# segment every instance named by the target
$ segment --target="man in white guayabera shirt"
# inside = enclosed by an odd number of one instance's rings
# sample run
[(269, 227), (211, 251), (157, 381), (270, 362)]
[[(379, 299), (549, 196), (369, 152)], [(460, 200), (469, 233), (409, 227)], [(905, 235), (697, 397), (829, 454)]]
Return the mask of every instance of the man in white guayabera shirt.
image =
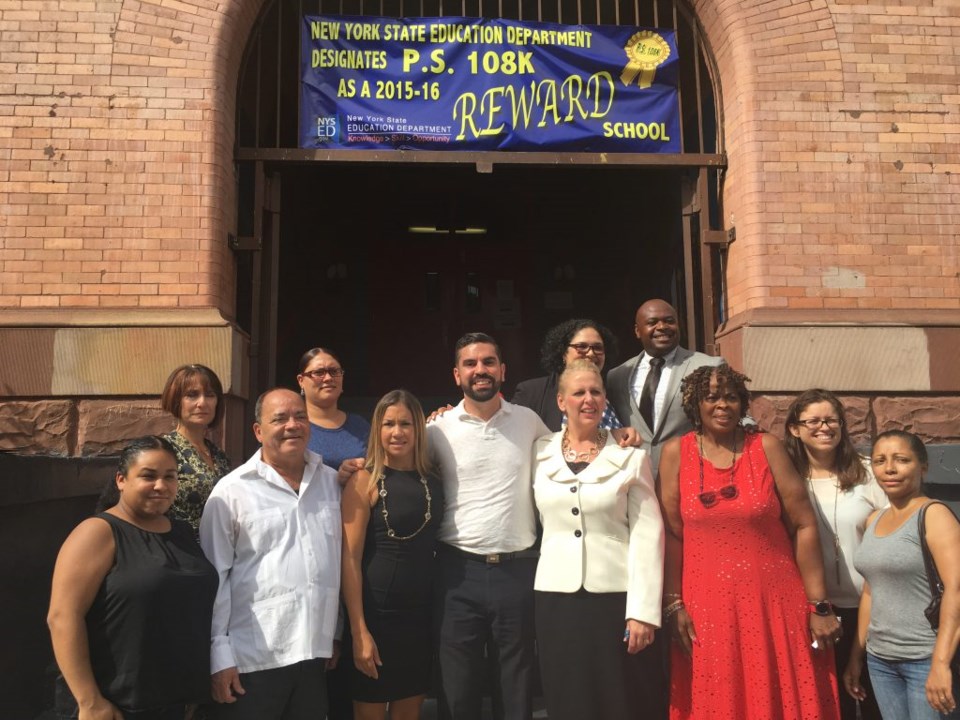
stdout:
[(340, 490), (336, 472), (322, 464), (319, 456), (306, 449), (309, 427), (304, 400), (288, 389), (273, 389), (263, 394), (256, 403), (254, 432), (262, 447), (248, 461), (218, 482), (205, 506), (200, 525), (200, 541), (205, 554), (219, 572), (220, 584), (213, 611), (211, 656), (212, 698), (218, 703), (217, 716), (231, 720), (313, 720), (326, 716), (327, 699), (324, 672), (334, 656), (334, 638), (338, 625), (341, 542)]

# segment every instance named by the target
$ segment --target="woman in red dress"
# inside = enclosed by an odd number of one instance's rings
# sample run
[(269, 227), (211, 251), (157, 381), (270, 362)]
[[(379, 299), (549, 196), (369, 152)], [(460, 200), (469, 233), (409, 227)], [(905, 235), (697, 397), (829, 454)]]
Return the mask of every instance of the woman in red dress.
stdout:
[(683, 408), (696, 429), (664, 446), (659, 469), (661, 498), (667, 530), (664, 607), (664, 624), (673, 634), (670, 720), (839, 720), (832, 646), (842, 632), (826, 596), (816, 520), (807, 493), (780, 442), (771, 435), (745, 430), (741, 423), (748, 405), (747, 378), (725, 365), (699, 368), (682, 381)]

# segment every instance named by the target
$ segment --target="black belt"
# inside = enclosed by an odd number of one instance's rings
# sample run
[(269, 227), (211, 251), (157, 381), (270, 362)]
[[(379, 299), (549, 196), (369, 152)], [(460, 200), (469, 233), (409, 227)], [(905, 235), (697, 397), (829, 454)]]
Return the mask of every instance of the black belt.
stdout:
[(448, 552), (466, 559), (487, 564), (496, 565), (516, 559), (535, 559), (539, 557), (539, 551), (535, 548), (529, 548), (524, 550), (512, 552), (482, 554), (470, 552), (445, 543), (439, 543), (438, 547), (441, 552)]

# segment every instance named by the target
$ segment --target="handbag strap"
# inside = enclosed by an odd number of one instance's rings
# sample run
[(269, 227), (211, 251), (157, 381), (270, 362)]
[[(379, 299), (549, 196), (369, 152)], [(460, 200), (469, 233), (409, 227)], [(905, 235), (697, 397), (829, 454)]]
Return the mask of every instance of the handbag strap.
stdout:
[(944, 591), (944, 586), (939, 574), (934, 560), (928, 546), (925, 535), (925, 516), (928, 506), (935, 504), (944, 504), (937, 501), (932, 501), (923, 505), (918, 512), (918, 527), (919, 539), (931, 595), (934, 599), (942, 596)]

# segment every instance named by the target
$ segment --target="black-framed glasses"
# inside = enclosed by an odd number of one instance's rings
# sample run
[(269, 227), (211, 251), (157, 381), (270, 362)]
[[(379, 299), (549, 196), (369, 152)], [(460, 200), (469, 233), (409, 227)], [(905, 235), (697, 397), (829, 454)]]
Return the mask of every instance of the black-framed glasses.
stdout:
[(710, 491), (699, 493), (699, 499), (705, 508), (711, 508), (717, 505), (721, 499), (726, 500), (732, 500), (738, 497), (738, 489), (736, 485), (732, 484), (720, 488), (718, 491)]
[(814, 431), (825, 425), (830, 429), (834, 429), (843, 424), (841, 418), (831, 417), (826, 418), (811, 418), (804, 420), (798, 420), (797, 423), (804, 426), (810, 431)]
[(320, 380), (326, 375), (328, 375), (334, 379), (344, 376), (344, 369), (337, 367), (332, 367), (328, 368), (319, 368), (301, 373), (301, 374), (316, 381)]
[(601, 343), (588, 343), (582, 342), (580, 343), (574, 343), (568, 344), (568, 347), (574, 349), (578, 354), (585, 355), (590, 351), (593, 351), (595, 355), (601, 355), (605, 353), (605, 346)]

